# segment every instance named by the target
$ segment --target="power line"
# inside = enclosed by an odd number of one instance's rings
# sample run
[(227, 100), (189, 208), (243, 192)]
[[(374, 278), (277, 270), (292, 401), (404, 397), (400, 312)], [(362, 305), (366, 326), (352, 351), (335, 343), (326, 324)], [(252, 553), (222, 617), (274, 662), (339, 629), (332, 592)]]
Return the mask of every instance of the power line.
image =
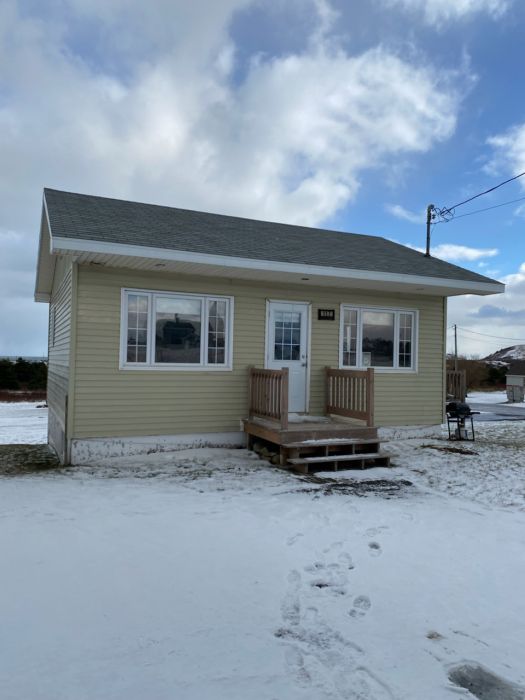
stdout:
[(469, 202), (493, 191), (508, 183), (513, 181), (525, 175), (525, 171), (521, 173), (484, 191), (450, 207), (442, 209), (438, 212), (440, 215), (445, 216), (449, 214), (453, 215), (453, 211), (457, 208)]
[[(495, 205), (463, 214), (464, 215), (455, 216), (453, 220), (466, 217), (476, 214), (485, 212), (494, 209), (508, 205), (517, 203), (525, 200), (525, 196), (517, 199)], [(447, 223), (452, 219), (445, 219), (441, 221), (434, 222), (433, 226), (443, 223)]]
[(503, 340), (511, 340), (521, 342), (525, 342), (525, 339), (513, 338), (501, 336), (491, 335), (477, 332), (461, 327), (458, 326), (458, 330), (462, 332), (472, 333), (472, 334)]

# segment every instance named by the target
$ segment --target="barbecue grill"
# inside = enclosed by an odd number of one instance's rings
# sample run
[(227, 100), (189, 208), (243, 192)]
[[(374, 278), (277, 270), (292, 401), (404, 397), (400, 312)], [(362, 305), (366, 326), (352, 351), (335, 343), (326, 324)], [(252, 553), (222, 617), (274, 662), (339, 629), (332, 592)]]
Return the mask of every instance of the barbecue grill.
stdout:
[[(473, 419), (473, 415), (479, 415), (480, 412), (471, 410), (470, 406), (466, 403), (457, 401), (453, 401), (446, 405), (447, 422), (448, 430), (449, 440), (466, 440), (475, 441), (475, 433)], [(466, 425), (466, 421), (470, 421), (470, 434)]]

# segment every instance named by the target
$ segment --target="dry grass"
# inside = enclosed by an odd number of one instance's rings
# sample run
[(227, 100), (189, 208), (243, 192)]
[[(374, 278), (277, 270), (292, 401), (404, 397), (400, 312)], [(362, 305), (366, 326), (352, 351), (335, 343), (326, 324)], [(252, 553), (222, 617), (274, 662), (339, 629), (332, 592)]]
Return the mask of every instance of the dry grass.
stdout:
[(39, 472), (49, 471), (60, 467), (59, 462), (47, 445), (42, 444), (34, 445), (12, 444), (0, 445), (0, 477), (5, 476), (16, 476), (33, 474)]

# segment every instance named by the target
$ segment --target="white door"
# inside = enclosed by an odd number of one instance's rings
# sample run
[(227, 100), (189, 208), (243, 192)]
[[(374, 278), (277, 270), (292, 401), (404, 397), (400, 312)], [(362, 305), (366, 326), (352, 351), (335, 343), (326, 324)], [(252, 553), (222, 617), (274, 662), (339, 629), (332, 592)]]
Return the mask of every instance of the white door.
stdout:
[(309, 304), (303, 303), (269, 302), (269, 312), (267, 338), (267, 368), (272, 369), (280, 369), (286, 366), (289, 370), (289, 411), (302, 413), (307, 410), (308, 351), (308, 318)]

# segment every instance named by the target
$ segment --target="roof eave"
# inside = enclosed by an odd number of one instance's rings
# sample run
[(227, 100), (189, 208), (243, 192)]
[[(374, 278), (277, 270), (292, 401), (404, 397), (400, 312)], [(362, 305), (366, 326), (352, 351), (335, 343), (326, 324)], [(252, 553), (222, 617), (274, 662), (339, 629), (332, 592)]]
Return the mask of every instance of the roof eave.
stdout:
[(272, 273), (308, 276), (322, 283), (323, 278), (340, 281), (342, 286), (346, 283), (353, 282), (355, 287), (358, 282), (369, 283), (375, 282), (386, 285), (402, 286), (409, 291), (419, 291), (417, 287), (425, 289), (428, 295), (434, 288), (437, 295), (450, 296), (465, 294), (484, 295), (503, 293), (505, 288), (504, 284), (491, 280), (487, 282), (411, 275), (344, 268), (339, 268), (217, 255), (178, 250), (73, 238), (51, 236), (51, 254), (67, 253), (72, 254), (90, 253), (96, 255), (139, 258), (176, 263), (190, 263), (210, 268), (214, 266), (234, 270), (266, 271)]

